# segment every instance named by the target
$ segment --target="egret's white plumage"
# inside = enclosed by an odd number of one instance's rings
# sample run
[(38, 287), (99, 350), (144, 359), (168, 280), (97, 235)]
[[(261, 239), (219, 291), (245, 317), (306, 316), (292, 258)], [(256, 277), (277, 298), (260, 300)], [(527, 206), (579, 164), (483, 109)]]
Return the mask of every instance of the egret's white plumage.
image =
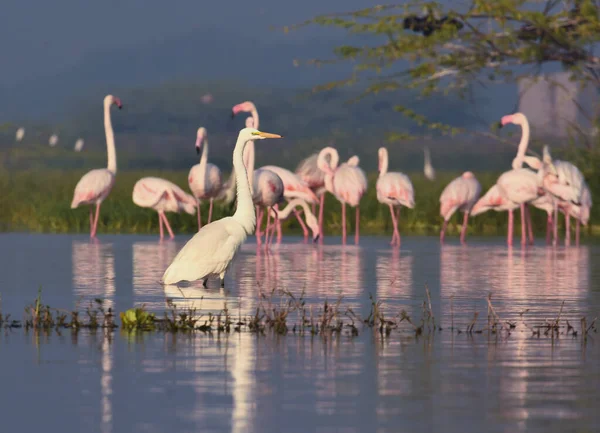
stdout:
[[(75, 208), (82, 204), (90, 204), (90, 236), (95, 237), (96, 233), (100, 208), (102, 202), (109, 194), (114, 184), (117, 170), (117, 165), (114, 135), (111, 119), (110, 110), (112, 104), (116, 104), (120, 110), (122, 106), (120, 99), (111, 95), (107, 95), (104, 99), (104, 123), (107, 146), (107, 155), (108, 163), (106, 169), (94, 169), (84, 175), (75, 187), (74, 196), (71, 204), (71, 208)], [(92, 205), (96, 205), (96, 210), (94, 216)]]
[(202, 146), (202, 153), (199, 164), (194, 165), (189, 172), (188, 179), (189, 187), (197, 201), (197, 208), (198, 228), (202, 227), (200, 208), (200, 204), (201, 200), (210, 200), (209, 213), (207, 224), (211, 222), (214, 199), (218, 197), (221, 191), (222, 185), (222, 178), (220, 169), (215, 165), (208, 162), (208, 146), (207, 133), (205, 127), (200, 127), (197, 132), (197, 138), (195, 146), (199, 154)]
[(192, 281), (203, 279), (205, 284), (208, 276), (219, 275), (223, 286), (224, 276), (238, 250), (245, 240), (248, 234), (252, 233), (256, 224), (256, 217), (252, 200), (252, 196), (243, 159), (243, 151), (247, 141), (269, 138), (281, 138), (277, 135), (265, 133), (252, 128), (246, 128), (240, 131), (233, 154), (233, 167), (236, 172), (237, 208), (233, 216), (224, 218), (206, 225), (185, 244), (163, 275), (162, 282), (166, 284), (173, 284), (183, 281)]
[(152, 177), (146, 177), (137, 181), (133, 188), (132, 199), (135, 204), (141, 207), (151, 208), (158, 212), (159, 218), (159, 222), (160, 238), (163, 239), (163, 221), (166, 226), (171, 238), (175, 237), (168, 221), (165, 212), (173, 212), (177, 213), (184, 211), (192, 216), (196, 210), (196, 199), (192, 196), (188, 194), (175, 184), (162, 178)]

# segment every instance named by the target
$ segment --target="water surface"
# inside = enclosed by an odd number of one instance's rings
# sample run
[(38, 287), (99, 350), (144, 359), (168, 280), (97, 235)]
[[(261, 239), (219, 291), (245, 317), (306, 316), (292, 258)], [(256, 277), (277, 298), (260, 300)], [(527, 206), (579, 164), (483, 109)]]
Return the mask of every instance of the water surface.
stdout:
[(402, 308), (418, 321), (427, 283), (431, 293), (434, 314), (444, 330), (433, 337), (415, 338), (408, 328), (385, 339), (365, 328), (357, 338), (285, 337), (261, 337), (248, 333), (217, 336), (152, 333), (132, 336), (122, 332), (37, 335), (20, 330), (4, 330), (0, 335), (2, 429), (7, 431), (116, 432), (368, 432), (461, 432), (470, 431), (508, 432), (599, 431), (600, 421), (596, 408), (600, 395), (600, 350), (595, 333), (584, 346), (581, 338), (563, 336), (556, 341), (534, 338), (520, 325), (510, 338), (450, 332), (450, 323), (463, 330), (477, 309), (480, 313), (479, 328), (485, 320), (487, 295), (492, 291), (494, 306), (503, 320), (521, 321), (520, 312), (528, 323), (556, 318), (562, 301), (566, 301), (562, 316), (578, 327), (581, 316), (595, 317), (600, 311), (600, 247), (560, 248), (535, 247), (507, 249), (503, 240), (471, 239), (468, 247), (451, 244), (440, 247), (436, 238), (404, 237), (401, 250), (390, 249), (387, 238), (362, 238), (360, 246), (329, 243), (314, 246), (293, 238), (266, 253), (251, 243), (245, 244), (226, 280), (226, 290), (220, 289), (218, 281), (210, 281), (208, 290), (196, 285), (182, 289), (163, 287), (157, 281), (187, 237), (159, 243), (155, 237), (131, 236), (102, 236), (98, 243), (81, 236), (6, 234), (1, 236), (0, 287), (3, 312), (20, 318), (25, 305), (32, 303), (41, 285), (44, 303), (67, 310), (81, 307), (98, 297), (117, 312), (142, 304), (152, 311), (163, 312), (168, 297), (179, 306), (194, 306), (216, 311), (226, 305), (241, 315), (254, 313), (260, 294), (283, 288), (297, 295), (304, 291), (308, 304), (316, 306), (343, 296), (342, 304), (364, 315), (369, 312), (371, 295), (382, 301), (384, 310), (395, 314)]

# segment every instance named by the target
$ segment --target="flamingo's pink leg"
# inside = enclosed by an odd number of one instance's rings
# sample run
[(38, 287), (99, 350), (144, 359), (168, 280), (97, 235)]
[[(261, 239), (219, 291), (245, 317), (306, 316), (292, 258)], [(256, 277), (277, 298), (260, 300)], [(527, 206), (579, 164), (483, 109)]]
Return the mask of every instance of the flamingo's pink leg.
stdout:
[(174, 234), (171, 228), (167, 218), (164, 212), (161, 212), (162, 217), (168, 232), (171, 239), (175, 238), (174, 237)]
[(397, 222), (394, 210), (392, 205), (390, 204), (389, 203), (389, 207), (393, 224), (393, 234), (392, 239), (390, 243), (392, 245), (396, 245), (396, 240), (399, 246), (400, 243), (399, 234), (398, 232), (397, 223)]
[(359, 242), (359, 236), (360, 216), (360, 208), (358, 204), (356, 207), (355, 226), (355, 244), (358, 244)]
[(163, 222), (162, 217), (160, 212), (157, 212), (159, 223), (159, 232), (161, 241), (164, 237), (164, 235)]
[(509, 213), (508, 220), (507, 246), (512, 246), (513, 244), (513, 239), (514, 219), (514, 214), (512, 209), (511, 209), (507, 212)]
[[(565, 210), (565, 245), (571, 245), (571, 232), (570, 234), (571, 228), (571, 216), (569, 211), (569, 207), (568, 206)], [(577, 221), (576, 218), (575, 221)]]
[(521, 202), (520, 207), (521, 227), (521, 242), (522, 246), (525, 246), (527, 242), (526, 235), (526, 221), (525, 208), (525, 204)]
[(580, 241), (580, 222), (578, 218), (576, 221), (575, 237), (576, 239), (576, 245), (578, 248)]
[(320, 230), (320, 235), (319, 242), (323, 242), (324, 233), (323, 228), (324, 207), (325, 195), (325, 193), (323, 193), (320, 199), (319, 211), (318, 222)]
[(444, 220), (440, 234), (440, 242), (443, 243), (444, 243), (445, 237), (445, 232), (448, 224), (448, 220)]
[(93, 213), (93, 205), (90, 205), (90, 217), (89, 215), (90, 223), (90, 234), (92, 231), (94, 218)]
[(399, 206), (396, 210), (396, 214), (397, 230), (397, 245), (400, 246), (401, 242), (400, 234), (399, 231), (398, 227), (400, 219), (400, 208)]
[(270, 237), (267, 242), (270, 243), (272, 243), (274, 234), (277, 226), (276, 223), (279, 219), (279, 216), (277, 210), (273, 207), (269, 208), (275, 213), (274, 220), (273, 225), (272, 223)]
[(468, 220), (469, 212), (464, 212), (462, 228), (461, 227), (460, 241), (463, 246), (466, 242), (465, 241), (467, 228), (468, 224)]
[(346, 211), (345, 204), (346, 203), (342, 202), (342, 242), (345, 246), (346, 242)]
[(550, 213), (548, 213), (547, 220), (547, 227), (546, 240), (546, 244), (549, 245), (551, 244), (551, 234), (553, 221), (552, 220), (552, 214)]
[[(276, 226), (277, 232), (277, 244), (280, 244), (282, 239), (282, 235), (281, 220), (280, 221), (278, 217), (276, 221), (277, 222)], [(279, 210), (278, 204), (277, 203), (274, 207), (275, 212), (278, 214), (278, 210)]]
[(197, 199), (197, 215), (198, 225), (198, 229), (199, 231), (202, 227), (201, 216), (201, 212), (200, 201), (201, 200)]
[(266, 220), (265, 239), (265, 246), (267, 246), (269, 242), (269, 237), (271, 226), (270, 222), (271, 218), (270, 212), (268, 208), (265, 210), (266, 214)]
[(207, 224), (209, 224), (210, 223), (212, 219), (213, 205), (213, 200), (214, 200), (211, 196), (210, 201), (209, 210), (209, 214)]
[(91, 238), (95, 238), (96, 237), (97, 229), (98, 222), (100, 209), (101, 203), (97, 203), (96, 206), (96, 212), (95, 214), (93, 228), (91, 234)]
[(263, 214), (263, 210), (257, 206), (256, 207), (257, 220), (256, 227), (256, 233), (255, 231), (257, 244), (259, 247), (262, 243), (262, 234), (261, 230)]
[(534, 236), (532, 226), (531, 211), (530, 207), (526, 204), (525, 203), (525, 207), (527, 218), (527, 228), (529, 240), (529, 244), (532, 245), (534, 244)]
[(307, 240), (309, 235), (309, 231), (306, 225), (302, 219), (299, 212), (295, 209), (293, 210), (294, 214), (296, 217), (303, 231), (303, 235), (305, 240)]
[(552, 237), (552, 245), (555, 246), (557, 245), (558, 227), (558, 214), (559, 216), (558, 208), (556, 205), (553, 211), (553, 216)]

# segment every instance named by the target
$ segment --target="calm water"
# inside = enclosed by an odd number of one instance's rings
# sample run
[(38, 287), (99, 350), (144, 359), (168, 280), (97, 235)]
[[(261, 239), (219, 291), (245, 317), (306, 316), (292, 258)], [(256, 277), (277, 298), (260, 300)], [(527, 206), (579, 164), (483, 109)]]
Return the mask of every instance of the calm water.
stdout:
[(226, 299), (230, 309), (246, 314), (255, 310), (259, 293), (283, 287), (297, 294), (305, 290), (308, 303), (316, 305), (343, 295), (343, 304), (367, 315), (371, 293), (384, 302), (384, 311), (396, 312), (403, 308), (418, 320), (426, 283), (431, 291), (434, 312), (445, 330), (431, 338), (414, 339), (410, 333), (395, 332), (384, 341), (364, 329), (358, 338), (259, 337), (246, 333), (222, 337), (149, 334), (133, 337), (117, 332), (107, 339), (102, 332), (39, 336), (19, 330), (0, 332), (0, 420), (2, 431), (119, 432), (469, 432), (537, 432), (600, 431), (600, 335), (594, 333), (584, 348), (580, 338), (562, 337), (554, 344), (546, 338), (532, 339), (529, 332), (514, 332), (509, 339), (488, 339), (487, 334), (469, 336), (450, 332), (450, 303), (453, 298), (455, 326), (463, 329), (478, 309), (481, 327), (486, 314), (485, 298), (491, 290), (495, 308), (502, 319), (520, 320), (518, 313), (529, 307), (528, 322), (555, 318), (564, 299), (563, 316), (578, 327), (580, 316), (596, 317), (600, 311), (600, 247), (507, 249), (502, 240), (471, 239), (467, 247), (449, 244), (440, 248), (436, 238), (404, 238), (401, 251), (391, 250), (387, 238), (363, 238), (360, 246), (308, 245), (294, 238), (267, 254), (257, 252), (254, 244), (245, 245), (226, 281), (226, 290), (219, 289), (217, 280), (207, 290), (194, 286), (181, 290), (165, 289), (157, 282), (185, 239), (159, 243), (155, 237), (127, 236), (103, 236), (96, 244), (81, 236), (7, 234), (0, 236), (0, 290), (3, 312), (21, 318), (23, 307), (33, 301), (41, 285), (45, 304), (69, 310), (101, 297), (118, 312), (143, 303), (151, 310), (163, 312), (167, 296), (177, 304), (219, 310)]

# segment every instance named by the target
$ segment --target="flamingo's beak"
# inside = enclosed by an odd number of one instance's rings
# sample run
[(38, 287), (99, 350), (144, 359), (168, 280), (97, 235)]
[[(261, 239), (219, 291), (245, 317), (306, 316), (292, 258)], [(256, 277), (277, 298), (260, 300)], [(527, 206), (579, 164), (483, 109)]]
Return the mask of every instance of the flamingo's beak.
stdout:
[(231, 115), (231, 119), (234, 119), (235, 118), (235, 114), (236, 114), (232, 109)]
[(317, 234), (313, 239), (313, 243), (315, 243), (319, 240), (320, 236), (320, 234)]

